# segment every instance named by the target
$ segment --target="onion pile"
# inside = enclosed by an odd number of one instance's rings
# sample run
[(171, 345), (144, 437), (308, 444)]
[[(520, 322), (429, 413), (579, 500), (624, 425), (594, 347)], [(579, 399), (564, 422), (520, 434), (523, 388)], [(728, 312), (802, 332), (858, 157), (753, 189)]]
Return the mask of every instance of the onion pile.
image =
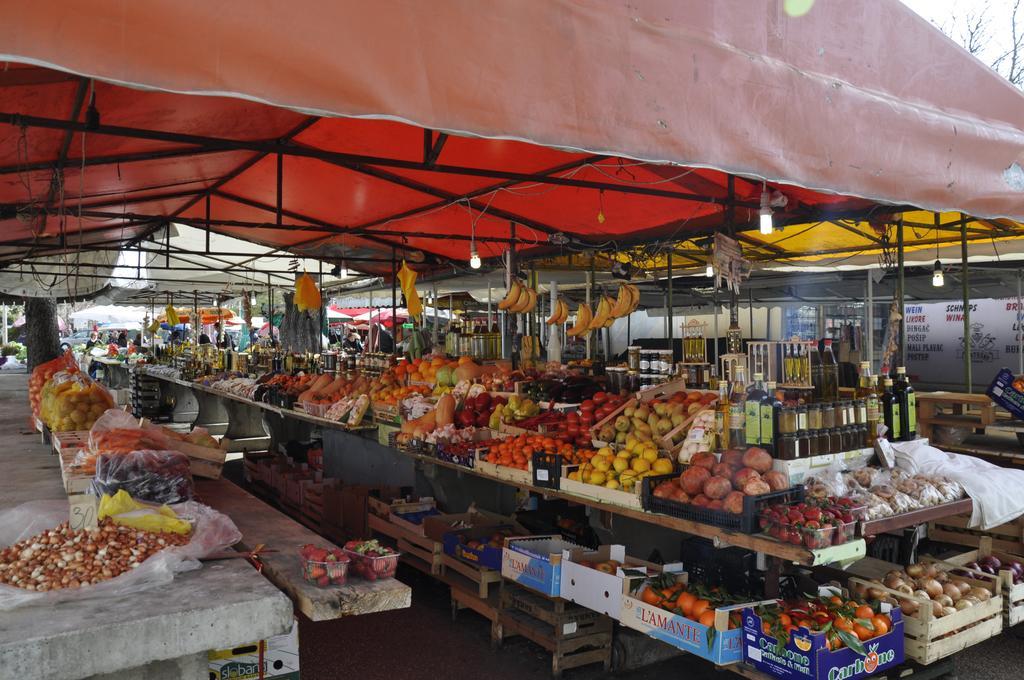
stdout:
[(0, 550), (0, 583), (39, 592), (69, 588), (77, 588), (110, 579), (138, 566), (152, 555), (167, 547), (189, 543), (189, 536), (167, 532), (154, 533), (117, 525), (107, 517), (95, 529), (71, 530), (67, 522)]
[(973, 585), (957, 575), (970, 576), (968, 571), (954, 570), (952, 575), (938, 568), (934, 563), (921, 563), (911, 564), (904, 570), (893, 570), (887, 573), (881, 581), (873, 580), (866, 586), (860, 586), (858, 594), (873, 600), (886, 601), (894, 605), (898, 604), (904, 615), (911, 616), (917, 613), (922, 605), (916, 600), (893, 596), (878, 586), (882, 586), (903, 595), (930, 600), (934, 617), (949, 616), (959, 611), (991, 599), (991, 591)]

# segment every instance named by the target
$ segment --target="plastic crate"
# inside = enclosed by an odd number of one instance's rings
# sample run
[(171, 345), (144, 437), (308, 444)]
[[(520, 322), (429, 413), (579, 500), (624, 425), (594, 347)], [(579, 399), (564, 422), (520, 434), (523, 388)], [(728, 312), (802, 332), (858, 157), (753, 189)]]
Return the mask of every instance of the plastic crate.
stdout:
[(347, 572), (350, 561), (314, 561), (300, 558), (302, 563), (303, 577), (305, 581), (324, 587), (336, 585), (344, 585), (347, 581)]
[(563, 463), (561, 455), (557, 454), (551, 454), (544, 452), (536, 452), (532, 454), (532, 467), (533, 485), (539, 487), (546, 488), (559, 489), (562, 472)]
[(344, 551), (352, 561), (355, 574), (365, 579), (374, 580), (393, 577), (397, 569), (400, 553), (396, 552), (389, 555), (373, 557), (346, 549)]
[(644, 478), (641, 494), (641, 502), (644, 510), (744, 533), (752, 534), (760, 531), (759, 520), (760, 508), (769, 503), (788, 503), (801, 501), (804, 497), (804, 487), (798, 486), (786, 490), (753, 496), (745, 496), (743, 512), (736, 514), (723, 510), (716, 510), (654, 496), (652, 491), (659, 483), (679, 477), (678, 473)]

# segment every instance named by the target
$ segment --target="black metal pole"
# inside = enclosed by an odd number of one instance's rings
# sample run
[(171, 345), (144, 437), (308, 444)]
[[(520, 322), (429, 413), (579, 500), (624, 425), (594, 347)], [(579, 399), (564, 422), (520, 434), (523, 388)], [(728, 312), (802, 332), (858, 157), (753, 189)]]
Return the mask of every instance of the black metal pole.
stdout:
[(898, 312), (900, 316), (899, 327), (899, 361), (898, 366), (906, 366), (906, 338), (905, 305), (904, 266), (904, 224), (902, 214), (897, 222), (897, 265), (898, 269), (897, 284), (897, 296)]
[(317, 333), (318, 338), (318, 346), (321, 353), (324, 351), (323, 341), (324, 331), (323, 333), (324, 319), (324, 315), (325, 301), (323, 297), (323, 262), (319, 260), (319, 270), (318, 283), (321, 293), (321, 300), (318, 312), (319, 321), (319, 325)]
[(967, 225), (967, 218), (961, 213), (960, 225), (961, 231), (961, 248), (963, 316), (964, 356), (964, 376), (965, 388), (968, 393), (973, 392), (972, 369), (972, 356), (970, 310), (969, 274), (968, 267)]
[(207, 193), (205, 201), (205, 217), (206, 221), (205, 240), (205, 250), (206, 254), (210, 254), (210, 231), (211, 209), (211, 198), (209, 193)]
[(391, 307), (392, 311), (392, 325), (393, 353), (394, 357), (398, 355), (397, 324), (397, 312), (397, 267), (396, 252), (394, 248), (392, 250), (392, 299)]
[(283, 154), (277, 153), (276, 178), (276, 223), (281, 226), (283, 219)]
[(669, 348), (674, 350), (674, 325), (673, 302), (673, 252), (671, 247), (667, 255), (667, 309), (668, 331), (667, 335), (669, 342)]

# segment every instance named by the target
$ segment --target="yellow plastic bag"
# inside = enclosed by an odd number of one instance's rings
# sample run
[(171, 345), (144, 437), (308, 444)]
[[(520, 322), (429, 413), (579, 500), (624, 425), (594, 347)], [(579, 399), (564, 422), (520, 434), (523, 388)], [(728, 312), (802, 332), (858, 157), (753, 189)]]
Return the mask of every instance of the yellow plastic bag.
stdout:
[(191, 531), (191, 525), (187, 521), (180, 519), (167, 505), (153, 506), (136, 502), (127, 492), (122, 489), (112, 496), (105, 494), (100, 499), (98, 511), (98, 519), (109, 517), (117, 524), (147, 531), (156, 532), (166, 531), (184, 535)]
[(166, 313), (166, 320), (169, 325), (173, 327), (180, 323), (179, 317), (175, 308), (170, 304), (168, 304), (165, 311)]
[(295, 283), (295, 288), (294, 303), (299, 312), (303, 312), (309, 310), (318, 310), (321, 305), (321, 295), (313, 279), (308, 273), (304, 273)]
[(408, 264), (403, 260), (401, 268), (398, 273), (398, 278), (401, 289), (406, 299), (406, 307), (410, 316), (418, 320), (422, 313), (422, 304), (415, 288), (415, 284), (417, 277), (417, 273), (406, 265)]

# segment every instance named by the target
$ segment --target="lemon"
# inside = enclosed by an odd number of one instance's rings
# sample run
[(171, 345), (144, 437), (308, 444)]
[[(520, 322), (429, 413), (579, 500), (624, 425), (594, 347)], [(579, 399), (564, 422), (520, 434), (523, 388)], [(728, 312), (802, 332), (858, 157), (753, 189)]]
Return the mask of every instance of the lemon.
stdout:
[(643, 458), (636, 458), (632, 460), (631, 465), (632, 470), (638, 473), (643, 473), (648, 471), (652, 468), (650, 462)]
[(587, 483), (598, 485), (603, 485), (606, 480), (606, 476), (604, 472), (600, 471), (594, 471), (589, 474), (587, 479)]
[(593, 462), (593, 466), (596, 471), (604, 472), (610, 469), (612, 465), (610, 460), (606, 458), (599, 458), (595, 456)]
[(659, 475), (670, 474), (675, 470), (671, 460), (664, 458), (657, 458), (652, 465), (653, 472)]
[(604, 457), (609, 457), (614, 456), (614, 451), (609, 447), (603, 447), (599, 449), (596, 455)]
[(626, 470), (631, 466), (629, 462), (626, 458), (620, 457), (614, 458), (613, 465), (614, 469), (618, 472), (622, 472)]
[(620, 485), (617, 480), (612, 479), (607, 481), (604, 485), (606, 488), (613, 489), (618, 489)]

